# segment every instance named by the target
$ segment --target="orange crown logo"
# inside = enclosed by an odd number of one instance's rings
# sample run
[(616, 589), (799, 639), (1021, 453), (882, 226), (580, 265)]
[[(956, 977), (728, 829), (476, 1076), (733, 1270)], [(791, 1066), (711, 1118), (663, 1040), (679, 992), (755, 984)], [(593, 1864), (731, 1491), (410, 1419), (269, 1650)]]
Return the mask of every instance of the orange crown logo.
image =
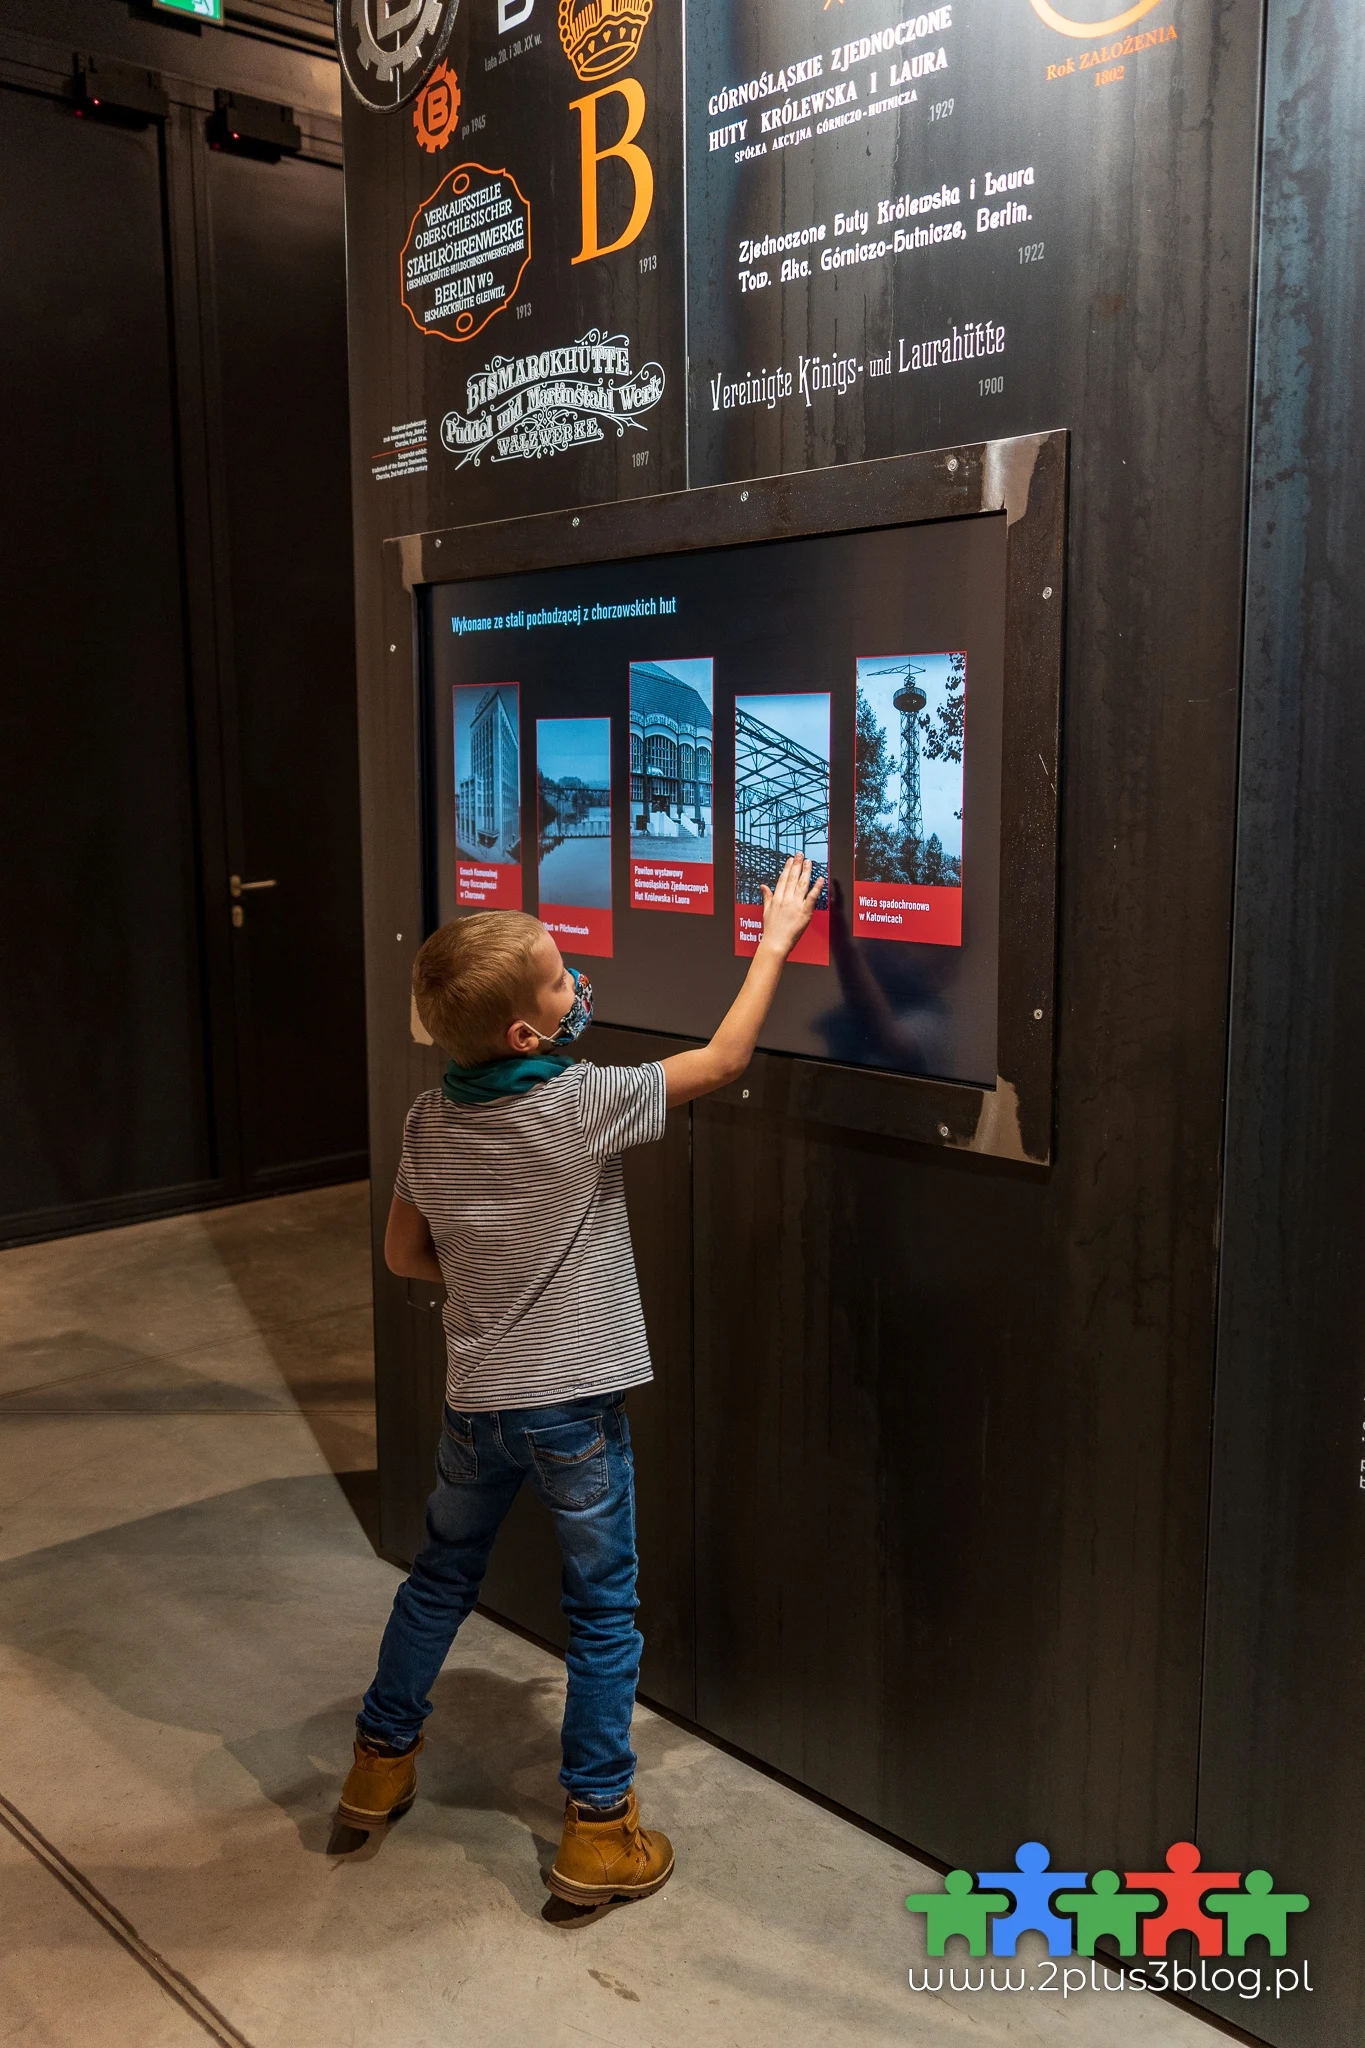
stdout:
[(636, 56), (653, 8), (653, 0), (559, 0), (558, 27), (562, 46), (580, 81), (591, 82), (609, 77), (629, 64)]

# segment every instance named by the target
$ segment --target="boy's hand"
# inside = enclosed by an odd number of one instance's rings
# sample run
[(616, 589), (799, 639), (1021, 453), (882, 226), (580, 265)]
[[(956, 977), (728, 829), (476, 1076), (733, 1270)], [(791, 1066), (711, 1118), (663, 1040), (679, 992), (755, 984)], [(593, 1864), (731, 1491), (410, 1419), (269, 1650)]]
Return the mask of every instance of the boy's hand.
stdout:
[(777, 952), (785, 959), (808, 926), (823, 885), (823, 877), (812, 875), (812, 864), (807, 857), (792, 855), (786, 862), (775, 888), (760, 885), (764, 904), (762, 944)]
[(738, 1079), (748, 1065), (789, 954), (809, 924), (825, 880), (812, 874), (811, 861), (801, 855), (788, 858), (775, 888), (763, 887), (763, 934), (737, 997), (708, 1046), (669, 1056), (662, 1063), (669, 1106), (686, 1103)]

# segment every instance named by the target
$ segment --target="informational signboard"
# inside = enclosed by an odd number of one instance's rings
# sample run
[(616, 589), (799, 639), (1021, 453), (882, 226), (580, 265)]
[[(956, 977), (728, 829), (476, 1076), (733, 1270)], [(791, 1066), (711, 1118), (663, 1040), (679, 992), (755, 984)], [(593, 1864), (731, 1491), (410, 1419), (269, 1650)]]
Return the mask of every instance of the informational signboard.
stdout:
[(205, 20), (221, 24), (223, 20), (223, 0), (150, 0), (154, 10), (190, 16), (198, 20)]
[(1078, 1), (1064, 16), (1043, 0), (956, 0), (924, 10), (880, 0), (836, 8), (795, 0), (779, 9), (693, 6), (687, 10), (688, 282), (690, 381), (689, 480), (702, 483), (1060, 423), (1058, 383), (1086, 288), (1075, 268), (1095, 198), (1094, 170), (1132, 120), (1134, 93), (1167, 78), (1179, 44), (1173, 0), (1141, 0), (1110, 22)]
[(374, 291), (364, 293), (365, 337), (352, 337), (355, 360), (368, 361), (372, 343), (390, 369), (380, 389), (357, 387), (371, 448), (363, 509), (387, 532), (498, 517), (558, 504), (650, 494), (686, 483), (686, 386), (681, 13), (645, 0), (415, 0), (340, 0), (336, 32), (352, 96), (348, 97), (350, 247), (374, 248)]
[(1132, 250), (1132, 224), (1112, 227), (1113, 264), (1095, 265), (1096, 207), (1105, 191), (1131, 205), (1140, 163), (1173, 160), (1187, 73), (1213, 61), (1205, 22), (1184, 19), (1185, 0), (1139, 0), (1114, 14), (1111, 0), (947, 0), (931, 8), (880, 0), (659, 8), (650, 0), (430, 0), (396, 11), (383, 0), (343, 0), (337, 30), (349, 82), (352, 237), (390, 286), (367, 294), (357, 361), (389, 365), (380, 387), (356, 389), (367, 416), (374, 518), (385, 532), (411, 531), (1040, 430), (1072, 419), (1084, 386), (1089, 325), (1121, 322), (1128, 301), (1117, 260)]

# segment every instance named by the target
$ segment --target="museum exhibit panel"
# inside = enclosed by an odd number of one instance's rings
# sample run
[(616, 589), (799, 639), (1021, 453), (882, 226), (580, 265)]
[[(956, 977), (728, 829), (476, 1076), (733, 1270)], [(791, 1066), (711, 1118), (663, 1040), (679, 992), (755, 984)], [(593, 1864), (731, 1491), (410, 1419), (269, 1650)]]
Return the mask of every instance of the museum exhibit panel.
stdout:
[[(1350, 374), (1365, 117), (1365, 24), (1346, 5), (1148, 0), (1110, 16), (1094, 0), (652, 6), (649, 0), (467, 0), (402, 19), (364, 0), (337, 10), (343, 64), (371, 1136), (377, 1252), (407, 1104), (442, 1068), (411, 1019), (414, 938), (480, 903), (537, 909), (595, 983), (590, 1059), (651, 1060), (709, 1034), (743, 974), (764, 881), (789, 850), (815, 858), (827, 890), (744, 1080), (671, 1116), (665, 1141), (627, 1160), (632, 1226), (657, 1380), (630, 1400), (639, 1473), (644, 1696), (942, 1863), (1000, 1866), (1041, 1835), (1062, 1867), (1150, 1870), (1174, 1841), (1311, 1897), (1312, 1994), (1246, 1999), (1204, 1980), (1188, 1994), (1272, 2043), (1335, 2043), (1365, 2022), (1353, 1933), (1365, 1893), (1332, 1787), (1353, 1782), (1361, 1683), (1311, 1586), (1349, 1582), (1361, 1531), (1357, 1317), (1342, 1273), (1360, 1204), (1353, 1115), (1329, 1115), (1346, 1039), (1294, 1025), (1316, 1071), (1285, 1073), (1286, 988), (1301, 980), (1317, 1017), (1356, 979), (1348, 804), (1365, 748), (1340, 686), (1359, 596), (1318, 603), (1354, 504), (1309, 449), (1359, 438)], [(375, 1265), (383, 1544), (399, 1560), (417, 1547), (444, 1374), (438, 1298)], [(562, 1644), (550, 1531), (520, 1502), (496, 1542), (483, 1599), (490, 1612)], [(1287, 905), (1289, 889), (1325, 888), (1333, 925)], [(1312, 1300), (1319, 1359), (1285, 1304)]]
[[(792, 962), (828, 972), (784, 979), (760, 1043), (777, 1050), (994, 1084), (998, 987), (1001, 751), (1007, 546), (1005, 513), (781, 540), (760, 539), (756, 504), (734, 498), (736, 545), (654, 555), (657, 501), (640, 505), (631, 542), (644, 556), (528, 574), (477, 575), (423, 586), (423, 809), (428, 859), (426, 925), (478, 904), (536, 908), (569, 955), (592, 953), (598, 1021), (703, 1035), (732, 998), (757, 942), (762, 895), (793, 851), (810, 857), (829, 885)], [(897, 948), (911, 918), (949, 939), (927, 977)], [(498, 562), (547, 544), (535, 522), (500, 523)], [(861, 648), (959, 641), (956, 653), (887, 662)], [(512, 855), (519, 816), (538, 816), (536, 859)], [(518, 708), (537, 729), (536, 758), (517, 765)], [(1040, 710), (1046, 757), (1055, 754), (1055, 659), (1051, 703)], [(969, 740), (961, 681), (970, 658), (974, 682)], [(961, 882), (964, 834), (971, 842), (972, 888)], [(883, 473), (863, 487), (894, 507)], [(657, 910), (690, 913), (684, 927), (659, 922)], [(563, 552), (574, 554), (581, 527), (566, 529)], [(703, 644), (716, 650), (703, 658), (676, 651)], [(831, 518), (811, 494), (810, 518)], [(1059, 531), (1052, 575), (1062, 576)]]

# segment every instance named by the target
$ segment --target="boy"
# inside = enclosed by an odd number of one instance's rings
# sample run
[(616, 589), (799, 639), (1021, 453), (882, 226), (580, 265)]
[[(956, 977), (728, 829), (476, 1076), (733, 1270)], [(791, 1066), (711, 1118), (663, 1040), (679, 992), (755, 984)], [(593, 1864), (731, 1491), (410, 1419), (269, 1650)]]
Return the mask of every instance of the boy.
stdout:
[(441, 1090), (423, 1093), (410, 1111), (385, 1241), (386, 1265), (397, 1275), (444, 1283), (449, 1378), (425, 1547), (397, 1594), (362, 1710), (338, 1818), (366, 1829), (395, 1818), (412, 1806), (429, 1691), (478, 1592), (494, 1537), (524, 1478), (549, 1508), (563, 1556), (563, 1608), (569, 1623), (561, 1780), (567, 1795), (562, 1840), (547, 1882), (558, 1896), (582, 1906), (652, 1894), (668, 1880), (674, 1861), (668, 1837), (639, 1827), (629, 1735), (642, 1641), (636, 1627), (633, 1475), (624, 1391), (652, 1378), (624, 1202), (622, 1152), (663, 1136), (666, 1110), (733, 1082), (747, 1066), (788, 954), (808, 924), (821, 887), (807, 860), (793, 856), (764, 900), (762, 939), (737, 998), (708, 1046), (634, 1068), (574, 1064), (566, 1049), (592, 1019), (588, 980), (565, 966), (546, 927), (522, 912), (478, 912), (440, 928), (419, 951), (412, 976), (418, 1016), (451, 1058)]

